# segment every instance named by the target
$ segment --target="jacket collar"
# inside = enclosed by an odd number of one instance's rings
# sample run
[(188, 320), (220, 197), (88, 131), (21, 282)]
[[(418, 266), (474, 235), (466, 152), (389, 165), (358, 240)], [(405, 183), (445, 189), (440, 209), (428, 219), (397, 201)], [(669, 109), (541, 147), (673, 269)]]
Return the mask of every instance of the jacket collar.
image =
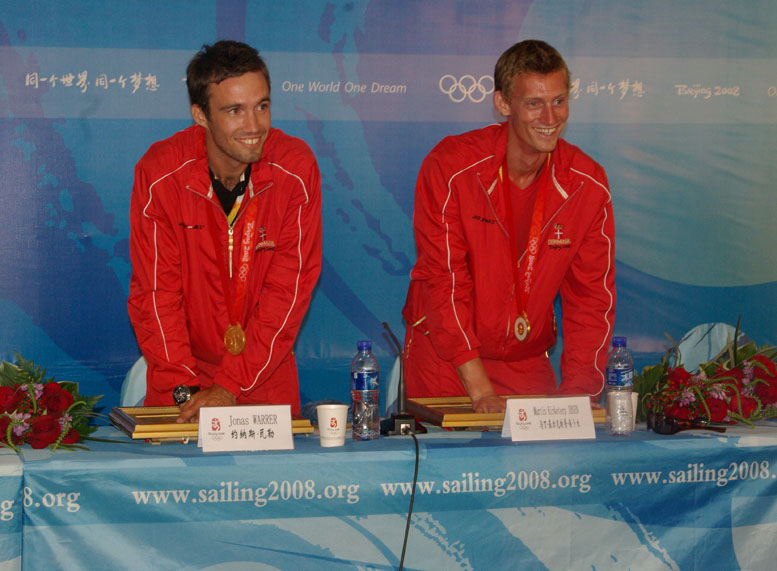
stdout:
[[(482, 182), (487, 191), (497, 181), (494, 190), (498, 187), (499, 171), (505, 160), (507, 145), (507, 134), (509, 127), (509, 122), (503, 122), (494, 130), (492, 146), (494, 150), (493, 155), (488, 164), (488, 168), (483, 169)], [(551, 154), (550, 167), (550, 183), (553, 187), (551, 194), (565, 199), (570, 193), (568, 175), (568, 169), (562, 168), (563, 163), (568, 163), (567, 153), (567, 144), (563, 139), (559, 138), (558, 144)]]
[(507, 132), (509, 127), (507, 122), (502, 122), (493, 130), (492, 139), (493, 156), (488, 164), (488, 168), (483, 168), (482, 180), (486, 188), (490, 188), (494, 182), (498, 180), (499, 176), (499, 170), (505, 161), (507, 142)]

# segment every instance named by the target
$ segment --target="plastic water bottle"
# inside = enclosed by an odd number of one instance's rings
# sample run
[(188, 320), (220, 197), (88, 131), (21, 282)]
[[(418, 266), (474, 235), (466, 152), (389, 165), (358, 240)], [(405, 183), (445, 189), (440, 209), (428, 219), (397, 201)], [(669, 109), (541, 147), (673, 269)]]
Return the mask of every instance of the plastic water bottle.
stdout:
[(606, 427), (609, 434), (627, 436), (633, 432), (634, 414), (632, 403), (633, 373), (633, 359), (627, 347), (627, 341), (625, 337), (612, 337), (612, 350), (609, 355), (606, 367)]
[(354, 440), (372, 440), (378, 438), (380, 429), (379, 400), (379, 365), (371, 350), (371, 341), (358, 341), (358, 352), (351, 364), (352, 427), (352, 435)]

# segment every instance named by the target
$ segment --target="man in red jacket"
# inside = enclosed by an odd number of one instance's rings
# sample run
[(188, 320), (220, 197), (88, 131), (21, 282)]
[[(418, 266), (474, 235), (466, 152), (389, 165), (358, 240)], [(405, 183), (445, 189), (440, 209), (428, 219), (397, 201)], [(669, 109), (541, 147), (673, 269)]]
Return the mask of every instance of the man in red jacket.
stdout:
[[(414, 220), (417, 257), (403, 314), (408, 325), (404, 355), (408, 397), (469, 395), (476, 412), (503, 412), (505, 394), (585, 394), (596, 400), (604, 387), (604, 370), (615, 310), (614, 263), (614, 227), (610, 193), (604, 169), (560, 136), (569, 115), (570, 73), (560, 53), (544, 42), (529, 39), (512, 46), (499, 59), (495, 67), (493, 104), (506, 122), (442, 140), (423, 162), (416, 186)], [(562, 381), (558, 386), (546, 352), (556, 342), (555, 296), (561, 292), (564, 344), (561, 363)]]
[(321, 225), (320, 176), (314, 156), (306, 144), (270, 126), (270, 73), (256, 49), (240, 42), (224, 41), (205, 47), (191, 60), (187, 69), (187, 82), (194, 125), (152, 146), (136, 166), (131, 203), (131, 252), (133, 268), (128, 305), (129, 315), (148, 366), (145, 405), (182, 404), (179, 422), (196, 419), (200, 406), (227, 406), (239, 403), (291, 404), (293, 412), (299, 412), (300, 400), (293, 345), (321, 268)]

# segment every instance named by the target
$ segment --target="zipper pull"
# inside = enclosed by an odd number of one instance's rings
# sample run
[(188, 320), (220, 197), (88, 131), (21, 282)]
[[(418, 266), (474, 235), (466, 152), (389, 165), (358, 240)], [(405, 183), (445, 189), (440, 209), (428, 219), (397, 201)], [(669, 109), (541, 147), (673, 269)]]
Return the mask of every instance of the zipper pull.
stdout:
[(232, 279), (232, 274), (233, 272), (232, 267), (233, 265), (232, 260), (233, 248), (234, 250), (233, 236), (234, 232), (233, 227), (230, 226), (228, 232), (228, 256), (229, 262), (228, 260), (229, 272), (229, 278)]

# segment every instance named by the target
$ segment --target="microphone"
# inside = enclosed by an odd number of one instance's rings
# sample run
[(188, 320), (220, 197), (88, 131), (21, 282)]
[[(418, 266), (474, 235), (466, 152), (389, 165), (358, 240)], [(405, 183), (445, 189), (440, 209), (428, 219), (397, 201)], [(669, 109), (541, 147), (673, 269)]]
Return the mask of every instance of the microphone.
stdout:
[(404, 363), (401, 345), (391, 330), (387, 322), (382, 322), (382, 325), (390, 337), (390, 345), (393, 344), (393, 348), (395, 352), (395, 356), (399, 357), (399, 378), (397, 392), (397, 412), (392, 414), (390, 418), (386, 418), (381, 421), (380, 432), (382, 436), (399, 435), (407, 435), (411, 433), (427, 433), (427, 429), (420, 424), (417, 424), (414, 416), (406, 413), (406, 389), (404, 373)]

